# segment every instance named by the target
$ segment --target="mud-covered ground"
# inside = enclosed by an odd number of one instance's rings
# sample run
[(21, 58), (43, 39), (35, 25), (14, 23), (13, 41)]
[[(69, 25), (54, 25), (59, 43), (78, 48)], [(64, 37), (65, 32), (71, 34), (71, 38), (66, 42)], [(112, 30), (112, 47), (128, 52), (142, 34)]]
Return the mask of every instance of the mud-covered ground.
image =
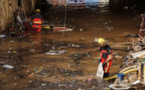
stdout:
[[(48, 30), (44, 30), (40, 33), (34, 33), (30, 35), (23, 37), (7, 37), (0, 40), (0, 90), (54, 90), (58, 89), (65, 90), (96, 90), (102, 87), (107, 88), (110, 83), (114, 83), (112, 81), (108, 82), (103, 82), (103, 84), (97, 80), (96, 75), (98, 64), (99, 50), (99, 46), (93, 43), (93, 38), (97, 38), (101, 37), (106, 39), (110, 45), (115, 45), (113, 44), (120, 43), (130, 41), (134, 38), (130, 37), (126, 37), (126, 35), (131, 34), (138, 34), (139, 26), (141, 22), (141, 18), (137, 15), (129, 15), (126, 11), (122, 12), (114, 11), (107, 7), (99, 8), (95, 6), (93, 7), (89, 7), (85, 9), (71, 10), (67, 9), (66, 22), (64, 22), (65, 17), (65, 10), (61, 8), (56, 9), (46, 10), (43, 14), (45, 20), (49, 20), (49, 25), (59, 26), (63, 26), (64, 24), (68, 27), (73, 29), (73, 31), (67, 32), (51, 32), (50, 34)], [(124, 58), (115, 58), (115, 55), (121, 56), (125, 57), (128, 54), (129, 50), (127, 47), (132, 47), (129, 45), (125, 47), (112, 47), (114, 54), (113, 63), (110, 72), (110, 76), (117, 74), (121, 64), (124, 60)], [(59, 51), (64, 50), (66, 51), (60, 55), (48, 55), (45, 53), (51, 50)], [(1, 66), (4, 64), (6, 64), (14, 66), (14, 69), (6, 69)], [(94, 49), (98, 49), (94, 51)]]

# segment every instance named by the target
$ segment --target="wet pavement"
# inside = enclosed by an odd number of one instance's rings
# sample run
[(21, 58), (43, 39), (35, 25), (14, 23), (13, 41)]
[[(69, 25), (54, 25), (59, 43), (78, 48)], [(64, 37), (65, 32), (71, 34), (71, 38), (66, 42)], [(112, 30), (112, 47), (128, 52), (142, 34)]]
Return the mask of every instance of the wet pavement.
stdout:
[[(102, 37), (106, 39), (110, 45), (111, 45), (132, 40), (135, 37), (126, 37), (126, 35), (131, 34), (138, 34), (138, 29), (139, 31), (138, 25), (140, 24), (141, 18), (137, 17), (139, 15), (133, 16), (125, 12), (120, 13), (111, 11), (108, 6), (103, 7), (93, 6), (88, 6), (84, 9), (74, 10), (67, 10), (67, 14), (66, 21), (64, 23), (64, 8), (55, 10), (51, 9), (43, 13), (46, 20), (50, 20), (48, 24), (55, 26), (63, 26), (66, 22), (66, 27), (73, 28), (73, 31), (69, 32), (51, 32), (44, 30), (40, 33), (33, 33), (29, 35), (20, 37), (13, 37), (9, 36), (0, 39), (0, 89), (3, 90), (47, 90), (51, 89), (76, 90), (96, 90), (103, 87), (108, 88), (108, 85), (113, 82), (104, 82), (103, 86), (99, 87), (100, 84), (97, 82), (96, 72), (98, 65), (99, 50), (99, 46), (93, 43), (93, 38), (95, 37), (97, 38)], [(114, 56), (113, 60), (113, 64), (110, 71), (110, 75), (113, 75), (117, 73), (120, 66), (124, 59), (116, 59)], [(112, 47), (114, 52), (121, 56), (125, 56), (130, 51), (126, 48), (132, 46), (130, 45), (123, 47)], [(3, 68), (3, 65), (11, 65), (15, 68), (10, 69), (6, 68)], [(46, 54), (50, 51), (56, 51), (52, 53), (57, 55), (52, 55)], [(59, 54), (60, 50), (65, 50), (64, 52)], [(93, 50), (97, 48), (97, 50)]]

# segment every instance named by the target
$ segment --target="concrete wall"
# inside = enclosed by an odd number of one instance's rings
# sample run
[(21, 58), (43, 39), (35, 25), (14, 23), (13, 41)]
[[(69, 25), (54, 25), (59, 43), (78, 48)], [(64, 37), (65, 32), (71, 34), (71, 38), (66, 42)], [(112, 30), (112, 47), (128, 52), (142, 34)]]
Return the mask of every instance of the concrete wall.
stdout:
[(14, 11), (18, 10), (16, 9), (23, 10), (22, 7), (23, 5), (24, 7), (24, 9), (27, 15), (30, 15), (33, 11), (32, 4), (33, 2), (34, 4), (33, 5), (36, 6), (39, 1), (40, 0), (22, 0), (22, 4), (23, 2), (22, 6), (18, 6), (18, 0), (0, 0), (0, 32), (6, 29), (6, 25), (7, 27), (11, 21), (12, 22), (14, 18), (13, 19), (14, 15)]

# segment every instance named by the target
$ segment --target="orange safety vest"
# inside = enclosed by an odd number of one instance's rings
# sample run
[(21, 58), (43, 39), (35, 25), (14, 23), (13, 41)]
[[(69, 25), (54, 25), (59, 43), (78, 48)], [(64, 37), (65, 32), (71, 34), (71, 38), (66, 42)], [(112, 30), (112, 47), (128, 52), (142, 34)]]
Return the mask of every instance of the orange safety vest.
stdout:
[(41, 24), (42, 23), (42, 19), (40, 18), (34, 18), (33, 20), (33, 24)]
[[(108, 52), (105, 50), (101, 50), (101, 63), (103, 63), (107, 60), (109, 56), (108, 57)], [(113, 51), (111, 51), (111, 54), (113, 54)], [(108, 61), (111, 62), (112, 62), (112, 60)]]

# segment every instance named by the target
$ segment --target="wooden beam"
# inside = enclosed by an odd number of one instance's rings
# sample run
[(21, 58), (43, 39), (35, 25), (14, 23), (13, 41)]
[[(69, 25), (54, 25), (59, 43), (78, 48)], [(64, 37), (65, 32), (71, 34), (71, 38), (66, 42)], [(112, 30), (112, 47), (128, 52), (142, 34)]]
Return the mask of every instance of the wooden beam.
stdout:
[(139, 67), (138, 78), (139, 82), (141, 79), (141, 62), (139, 62)]
[(42, 71), (43, 66), (39, 68), (39, 70), (33, 73), (32, 72), (29, 76), (28, 74), (28, 77), (34, 76), (33, 75), (38, 73)]

